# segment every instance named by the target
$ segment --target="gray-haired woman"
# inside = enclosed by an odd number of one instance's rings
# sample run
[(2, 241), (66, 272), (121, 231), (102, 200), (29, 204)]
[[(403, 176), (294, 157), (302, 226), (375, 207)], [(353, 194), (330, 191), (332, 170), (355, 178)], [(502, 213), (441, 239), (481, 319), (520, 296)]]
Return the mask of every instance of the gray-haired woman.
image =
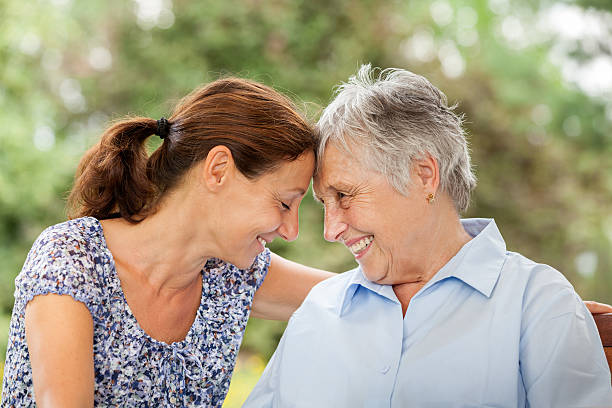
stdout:
[(475, 182), (461, 120), (446, 103), (446, 97), (423, 77), (400, 69), (384, 70), (378, 75), (365, 65), (354, 78), (339, 87), (336, 97), (319, 120), (318, 168), (314, 178), (314, 192), (325, 208), (325, 239), (344, 243), (354, 256), (360, 267), (317, 284), (293, 316), (271, 361), (247, 402), (246, 407), (473, 407), (587, 407), (612, 406), (610, 373), (593, 318), (568, 281), (558, 271), (506, 250), (506, 245), (493, 219), (460, 219), (459, 213), (467, 208)]

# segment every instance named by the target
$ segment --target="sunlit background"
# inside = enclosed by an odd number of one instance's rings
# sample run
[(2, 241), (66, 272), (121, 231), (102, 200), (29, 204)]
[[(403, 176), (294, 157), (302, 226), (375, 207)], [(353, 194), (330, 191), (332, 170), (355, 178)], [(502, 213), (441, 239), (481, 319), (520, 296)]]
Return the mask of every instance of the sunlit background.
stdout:
[[(5, 354), (9, 318), (13, 302), (14, 280), (33, 241), (46, 226), (64, 221), (64, 201), (80, 156), (95, 141), (109, 121), (130, 113), (158, 118), (169, 114), (173, 102), (200, 84), (230, 73), (264, 82), (291, 96), (313, 121), (331, 97), (333, 86), (348, 78), (365, 61), (381, 67), (402, 67), (426, 76), (465, 114), (479, 183), (467, 216), (495, 217), (510, 249), (560, 269), (583, 297), (612, 303), (612, 3), (608, 0), (559, 1), (515, 0), (464, 1), (316, 0), (233, 1), (141, 0), (136, 1), (4, 0), (0, 3), (0, 333), (0, 356)], [(308, 196), (302, 207), (300, 240), (291, 244), (273, 243), (273, 249), (290, 259), (339, 272), (354, 266), (347, 250), (322, 240), (322, 210)], [(283, 331), (283, 322), (250, 321), (225, 407), (239, 407), (253, 386)]]

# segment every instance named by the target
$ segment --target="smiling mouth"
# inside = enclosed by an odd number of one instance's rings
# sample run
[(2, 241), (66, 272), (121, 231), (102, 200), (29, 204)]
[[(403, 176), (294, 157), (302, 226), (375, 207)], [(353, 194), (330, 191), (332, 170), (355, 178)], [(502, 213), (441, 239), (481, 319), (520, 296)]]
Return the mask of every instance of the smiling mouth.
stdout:
[(357, 242), (353, 244), (348, 247), (350, 250), (354, 255), (358, 255), (361, 253), (370, 245), (374, 238), (373, 236), (369, 236), (363, 238)]

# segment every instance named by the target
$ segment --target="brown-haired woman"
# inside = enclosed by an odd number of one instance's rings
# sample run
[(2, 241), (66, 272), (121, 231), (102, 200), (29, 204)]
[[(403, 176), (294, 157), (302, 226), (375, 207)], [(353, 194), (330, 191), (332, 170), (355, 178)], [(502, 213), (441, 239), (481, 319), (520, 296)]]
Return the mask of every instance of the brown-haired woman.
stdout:
[[(1, 406), (93, 406), (222, 406), (251, 306), (255, 316), (273, 319), (287, 319), (314, 284), (330, 274), (303, 267), (271, 254), (264, 245), (278, 236), (291, 242), (298, 234), (298, 208), (313, 173), (315, 139), (313, 129), (296, 111), (289, 100), (266, 86), (244, 79), (224, 78), (194, 91), (181, 102), (169, 119), (131, 118), (113, 125), (81, 160), (69, 202), (71, 220), (46, 229), (36, 241), (17, 280)], [(154, 133), (163, 139), (162, 145), (149, 156), (144, 143)]]

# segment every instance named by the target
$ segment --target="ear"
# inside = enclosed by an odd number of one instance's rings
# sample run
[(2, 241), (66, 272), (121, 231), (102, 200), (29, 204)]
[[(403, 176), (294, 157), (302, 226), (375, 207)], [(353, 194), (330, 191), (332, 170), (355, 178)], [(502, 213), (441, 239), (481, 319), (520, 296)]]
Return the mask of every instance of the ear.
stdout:
[(437, 161), (430, 153), (426, 153), (423, 157), (414, 161), (414, 171), (419, 187), (423, 188), (423, 192), (427, 195), (430, 193), (436, 194), (440, 182), (439, 173), (439, 166)]
[(203, 180), (207, 187), (212, 191), (216, 191), (227, 183), (228, 178), (232, 172), (234, 165), (233, 157), (231, 151), (225, 146), (219, 145), (212, 148), (209, 152), (203, 164)]

